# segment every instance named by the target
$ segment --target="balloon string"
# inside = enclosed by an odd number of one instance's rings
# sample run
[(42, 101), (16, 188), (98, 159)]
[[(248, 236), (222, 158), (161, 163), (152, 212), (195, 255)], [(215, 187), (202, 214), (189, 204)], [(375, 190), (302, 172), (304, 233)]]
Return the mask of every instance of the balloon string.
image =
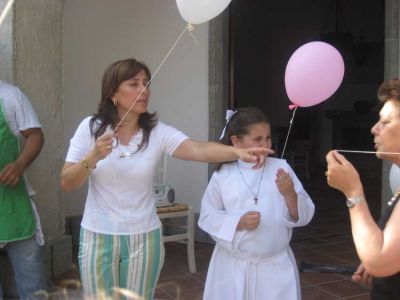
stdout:
[(199, 43), (196, 38), (193, 34), (192, 32), (194, 29), (194, 28), (192, 24), (188, 23), (188, 25), (187, 26), (189, 35), (191, 36), (196, 45), (199, 45)]
[(290, 133), (293, 123), (296, 111), (298, 107), (296, 106), (293, 111), (292, 117), (290, 121), (290, 125), (288, 131), (285, 142), (281, 156), (281, 160), (283, 158), (287, 144)]
[(128, 109), (128, 110), (121, 119), (119, 123), (117, 125), (114, 130), (114, 134), (116, 131), (127, 116), (134, 106), (151, 82), (156, 76), (158, 72), (165, 62), (166, 60), (175, 48), (178, 43), (181, 39), (186, 30), (190, 31), (191, 25), (192, 24), (188, 24), (181, 33), (170, 49), (154, 72), (152, 77), (151, 78), (144, 87), (136, 98), (135, 100)]
[[(114, 130), (114, 134), (116, 131), (127, 116), (134, 106), (151, 82), (154, 79), (166, 60), (175, 48), (176, 46), (182, 38), (186, 30), (191, 31), (189, 30), (193, 30), (193, 28), (189, 23), (180, 34), (177, 39), (172, 46), (156, 69), (151, 78), (144, 87), (136, 98), (135, 100), (128, 109), (128, 110), (121, 119), (119, 123), (117, 125)], [(113, 166), (111, 165), (112, 176), (114, 183), (114, 184), (118, 191), (118, 185), (116, 179), (116, 175)], [(126, 244), (128, 252), (130, 252), (130, 245), (127, 238), (126, 239)], [(121, 201), (119, 197), (117, 197), (117, 200), (120, 204), (121, 206)], [(192, 38), (197, 42), (192, 34), (191, 33)]]
[(3, 22), (8, 12), (12, 6), (15, 0), (9, 0), (3, 10), (0, 16), (0, 27)]
[(395, 155), (399, 155), (400, 153), (395, 152), (391, 152), (375, 151), (364, 151), (348, 150), (344, 150), (338, 149), (340, 150), (336, 150), (337, 152), (350, 153), (355, 153), (372, 154), (382, 154)]

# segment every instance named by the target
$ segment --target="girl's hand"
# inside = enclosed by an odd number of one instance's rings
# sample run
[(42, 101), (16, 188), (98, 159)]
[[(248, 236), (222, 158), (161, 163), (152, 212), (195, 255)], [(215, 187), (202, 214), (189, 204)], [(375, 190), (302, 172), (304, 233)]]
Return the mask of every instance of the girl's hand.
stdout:
[(252, 169), (257, 169), (263, 166), (265, 162), (266, 158), (269, 154), (274, 154), (274, 151), (271, 149), (259, 147), (252, 147), (254, 148), (249, 148), (245, 149), (241, 148), (236, 148), (238, 152), (237, 153), (237, 154), (242, 161), (249, 163), (255, 163), (255, 164)]
[(261, 216), (259, 212), (254, 211), (250, 211), (241, 216), (241, 217), (236, 229), (239, 231), (240, 230), (252, 230), (256, 229), (259, 225)]
[(358, 172), (354, 167), (344, 156), (334, 150), (329, 152), (326, 156), (327, 164), (327, 169), (326, 173), (327, 181), (328, 185), (343, 192), (347, 198), (355, 196), (363, 195), (363, 189)]
[(276, 177), (275, 182), (278, 189), (281, 194), (285, 199), (291, 197), (295, 197), (296, 193), (294, 189), (294, 184), (289, 174), (290, 173), (285, 172), (282, 168), (279, 168), (276, 174)]

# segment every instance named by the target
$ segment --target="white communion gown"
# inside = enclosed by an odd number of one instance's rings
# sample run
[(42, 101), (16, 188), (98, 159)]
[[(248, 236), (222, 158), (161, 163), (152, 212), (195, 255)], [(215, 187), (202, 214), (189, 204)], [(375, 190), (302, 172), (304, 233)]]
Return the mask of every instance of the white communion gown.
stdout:
[[(239, 161), (225, 164), (219, 171), (214, 173), (202, 199), (199, 226), (213, 237), (216, 243), (209, 267), (205, 287), (203, 300), (290, 300), (301, 299), (301, 295), (298, 272), (295, 259), (289, 244), (292, 234), (292, 228), (305, 225), (312, 219), (315, 208), (312, 201), (295, 174), (285, 160), (273, 158), (267, 158), (265, 169), (252, 169), (253, 165)], [(295, 221), (291, 219), (285, 200), (278, 190), (275, 181), (276, 173), (280, 167), (291, 175), (298, 198), (298, 205), (299, 219)], [(240, 217), (248, 211), (258, 211), (261, 215), (261, 222), (255, 230), (249, 230), (235, 231)], [(254, 195), (257, 191), (262, 171), (263, 175), (256, 205)], [(239, 167), (243, 176), (239, 173)]]

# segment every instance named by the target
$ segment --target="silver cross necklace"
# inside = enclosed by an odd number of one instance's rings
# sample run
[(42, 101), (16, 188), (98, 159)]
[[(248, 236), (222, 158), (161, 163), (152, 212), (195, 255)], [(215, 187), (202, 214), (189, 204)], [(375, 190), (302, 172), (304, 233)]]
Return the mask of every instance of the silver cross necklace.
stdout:
[(252, 193), (254, 196), (253, 200), (256, 205), (259, 200), (258, 197), (262, 180), (264, 174), (264, 170), (265, 168), (266, 162), (265, 162), (263, 167), (262, 170), (259, 182), (258, 184), (257, 193), (254, 192), (254, 191), (247, 182), (244, 177), (244, 176), (241, 171), (239, 165), (238, 161), (236, 161), (236, 163), (237, 169), (240, 175), (242, 180), (247, 187)]

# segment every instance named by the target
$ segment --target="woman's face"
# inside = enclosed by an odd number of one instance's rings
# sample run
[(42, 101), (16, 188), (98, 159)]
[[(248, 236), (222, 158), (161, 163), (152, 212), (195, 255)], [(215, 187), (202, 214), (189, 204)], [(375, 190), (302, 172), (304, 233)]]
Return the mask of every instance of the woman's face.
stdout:
[[(371, 131), (374, 136), (374, 140), (375, 146), (376, 151), (387, 152), (400, 152), (400, 103), (394, 100), (389, 100), (391, 101), (386, 102), (380, 112), (380, 117), (378, 122), (372, 127)], [(377, 153), (377, 157), (382, 159), (386, 159), (392, 161), (396, 163), (400, 163), (400, 155)]]
[(241, 148), (262, 147), (271, 148), (271, 136), (270, 125), (266, 123), (262, 122), (263, 123), (258, 123), (248, 126), (248, 134), (241, 137), (233, 136), (231, 138), (232, 144), (236, 147)]
[(125, 113), (129, 109), (133, 102), (137, 101), (131, 110), (132, 113), (141, 114), (147, 111), (147, 107), (150, 95), (150, 91), (149, 87), (145, 87), (149, 80), (144, 70), (142, 70), (136, 75), (132, 78), (128, 80), (122, 82), (119, 86), (116, 92), (112, 98), (112, 100), (117, 102), (117, 108), (119, 113)]

